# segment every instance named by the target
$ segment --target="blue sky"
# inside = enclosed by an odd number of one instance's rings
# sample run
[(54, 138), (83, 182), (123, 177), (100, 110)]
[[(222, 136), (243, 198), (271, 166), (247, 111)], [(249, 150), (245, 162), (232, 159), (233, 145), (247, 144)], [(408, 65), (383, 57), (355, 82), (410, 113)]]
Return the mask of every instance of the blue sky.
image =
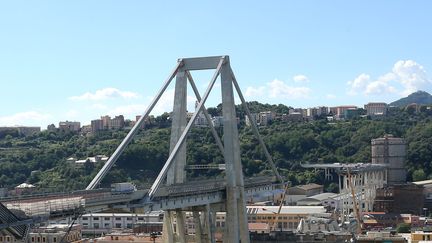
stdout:
[[(370, 101), (390, 102), (419, 89), (432, 92), (432, 53), (431, 40), (432, 34), (430, 10), (432, 6), (430, 1), (195, 1), (106, 1), (0, 1), (0, 104), (0, 125), (38, 125), (43, 127), (61, 120), (76, 120), (88, 125), (90, 120), (106, 114), (115, 115), (124, 114), (128, 119), (142, 113), (176, 63), (177, 58), (214, 55), (228, 55), (246, 99), (270, 103), (280, 103), (296, 107), (309, 107), (321, 105), (362, 105)], [(156, 114), (172, 108), (172, 85), (155, 111)], [(195, 76), (202, 93), (211, 73), (205, 72)], [(219, 103), (217, 91), (210, 97), (208, 106)], [(194, 102), (193, 94), (189, 92), (191, 108)]]

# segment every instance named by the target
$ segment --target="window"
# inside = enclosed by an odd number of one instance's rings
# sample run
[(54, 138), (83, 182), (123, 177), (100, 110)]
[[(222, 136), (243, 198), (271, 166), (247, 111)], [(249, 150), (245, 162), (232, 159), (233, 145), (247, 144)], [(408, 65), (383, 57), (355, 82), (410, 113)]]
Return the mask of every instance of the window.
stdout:
[(118, 221), (122, 219), (120, 217), (116, 217), (115, 220), (119, 220)]
[(122, 228), (121, 223), (117, 223), (115, 224), (116, 228)]
[(126, 228), (131, 229), (132, 228), (132, 224), (128, 223), (126, 227)]
[(105, 223), (104, 226), (104, 228), (110, 228), (110, 224), (109, 223)]
[(104, 220), (108, 220), (107, 221), (111, 219), (108, 217), (104, 217)]
[(99, 217), (93, 217), (93, 220), (99, 220)]
[(53, 239), (53, 242), (57, 242), (57, 238), (55, 236)]
[(46, 238), (44, 236), (42, 239), (42, 242), (46, 242)]
[(127, 217), (126, 220), (131, 221), (132, 221), (132, 217)]
[(144, 221), (144, 217), (138, 217), (138, 220), (143, 221)]
[(88, 217), (82, 217), (82, 220), (88, 220)]
[(99, 223), (94, 223), (93, 226), (93, 228), (98, 229), (99, 227)]

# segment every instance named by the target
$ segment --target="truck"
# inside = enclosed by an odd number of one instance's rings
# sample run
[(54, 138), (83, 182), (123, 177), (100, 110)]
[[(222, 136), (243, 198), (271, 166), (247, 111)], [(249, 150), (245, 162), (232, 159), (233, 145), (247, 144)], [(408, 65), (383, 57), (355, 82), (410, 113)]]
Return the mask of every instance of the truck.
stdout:
[(123, 182), (121, 183), (115, 183), (111, 184), (111, 192), (115, 194), (127, 193), (131, 193), (137, 190), (135, 185), (133, 183), (127, 182)]

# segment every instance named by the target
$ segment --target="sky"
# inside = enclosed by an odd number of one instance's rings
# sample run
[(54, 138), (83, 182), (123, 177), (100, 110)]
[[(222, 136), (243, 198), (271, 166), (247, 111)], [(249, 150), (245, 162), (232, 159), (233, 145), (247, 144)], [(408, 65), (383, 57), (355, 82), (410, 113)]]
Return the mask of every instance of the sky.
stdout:
[[(223, 55), (228, 55), (242, 91), (248, 101), (256, 100), (260, 102), (306, 108), (317, 106), (355, 105), (362, 106), (369, 102), (391, 102), (418, 90), (432, 92), (432, 27), (432, 1), (401, 1), (397, 0), (369, 1), (191, 1), (80, 1), (6, 1), (0, 0), (0, 126), (27, 125), (45, 128), (49, 124), (67, 120), (87, 124), (103, 115), (122, 115), (130, 119), (143, 113), (175, 65), (178, 58)], [(172, 110), (174, 84), (172, 84), (153, 111), (155, 115)], [(212, 74), (209, 70), (192, 73), (202, 94)], [(220, 86), (216, 85), (206, 105), (210, 107), (220, 103)], [(188, 90), (188, 110), (193, 110), (194, 94)]]

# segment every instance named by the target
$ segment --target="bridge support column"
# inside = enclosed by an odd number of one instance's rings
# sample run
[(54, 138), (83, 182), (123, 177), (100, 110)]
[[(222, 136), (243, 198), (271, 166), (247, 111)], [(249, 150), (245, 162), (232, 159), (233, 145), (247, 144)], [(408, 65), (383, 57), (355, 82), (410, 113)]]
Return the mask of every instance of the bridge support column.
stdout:
[(186, 234), (185, 229), (185, 221), (184, 212), (179, 209), (180, 210), (176, 210), (176, 230), (177, 230), (176, 234), (177, 238), (176, 242), (182, 243), (186, 243), (186, 237), (185, 239)]
[(195, 242), (198, 243), (204, 243), (203, 238), (203, 234), (201, 222), (200, 216), (200, 212), (195, 209), (194, 209), (193, 213), (193, 217), (195, 229)]
[(224, 155), (226, 167), (226, 192), (227, 196), (226, 203), (226, 210), (227, 208), (226, 218), (224, 242), (235, 243), (241, 242), (244, 243), (249, 243), (249, 235), (245, 207), (244, 190), (244, 186), (241, 163), (240, 156), (240, 149), (238, 137), (238, 133), (233, 88), (233, 79), (229, 63), (228, 59), (223, 65), (221, 71), (222, 106), (224, 138)]
[(214, 236), (216, 229), (215, 231), (216, 216), (215, 212), (212, 211), (210, 205), (206, 205), (206, 207), (205, 211), (203, 215), (204, 229), (206, 235), (206, 239), (205, 242), (208, 243), (215, 243), (215, 239)]
[(163, 230), (162, 241), (165, 243), (174, 243), (174, 236), (172, 218), (172, 212), (170, 211), (165, 211), (164, 213), (163, 226)]

